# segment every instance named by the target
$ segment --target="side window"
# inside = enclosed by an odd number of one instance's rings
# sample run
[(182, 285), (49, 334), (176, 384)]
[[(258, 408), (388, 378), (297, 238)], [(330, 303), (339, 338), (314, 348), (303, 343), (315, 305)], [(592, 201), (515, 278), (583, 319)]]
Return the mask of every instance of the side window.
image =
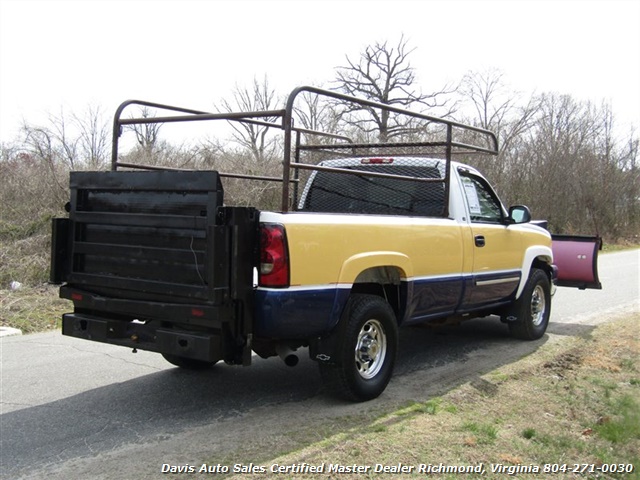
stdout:
[(465, 171), (460, 171), (463, 186), (469, 208), (471, 221), (479, 223), (501, 223), (503, 216), (502, 210), (499, 202), (492, 190), (483, 180)]

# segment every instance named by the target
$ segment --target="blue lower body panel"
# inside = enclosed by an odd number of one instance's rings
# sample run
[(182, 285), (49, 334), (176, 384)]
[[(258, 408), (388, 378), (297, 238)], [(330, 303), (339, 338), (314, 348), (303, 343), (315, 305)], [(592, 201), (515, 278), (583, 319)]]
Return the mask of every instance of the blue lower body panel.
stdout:
[[(255, 293), (255, 303), (256, 307), (254, 332), (257, 337), (277, 339), (307, 339), (328, 334), (338, 322), (351, 292), (351, 284), (340, 287), (334, 286), (321, 286), (305, 288), (271, 289), (258, 288)], [(400, 322), (408, 324), (438, 319), (459, 313), (497, 306), (513, 299), (520, 277), (520, 271), (508, 271), (504, 272), (491, 272), (479, 275), (470, 274), (446, 277), (428, 277), (402, 282), (400, 288), (407, 293), (407, 308), (399, 307), (403, 317)]]
[(257, 289), (255, 297), (256, 312), (254, 334), (259, 337), (268, 338), (291, 339), (305, 339), (325, 334), (333, 328), (338, 321), (349, 296), (350, 288), (329, 288), (311, 289)]
[(411, 300), (409, 314), (407, 321), (412, 323), (436, 317), (446, 316), (452, 314), (458, 306), (463, 292), (463, 281), (461, 276), (455, 277), (427, 279), (417, 279), (413, 282), (409, 282), (409, 286), (411, 293)]

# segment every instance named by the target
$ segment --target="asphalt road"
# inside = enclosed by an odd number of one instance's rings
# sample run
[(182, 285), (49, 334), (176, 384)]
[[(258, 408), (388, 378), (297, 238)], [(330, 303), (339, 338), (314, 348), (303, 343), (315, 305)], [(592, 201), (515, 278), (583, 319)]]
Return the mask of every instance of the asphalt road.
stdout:
[(59, 332), (0, 338), (0, 478), (97, 479), (158, 478), (163, 463), (199, 465), (203, 462), (227, 459), (249, 442), (260, 442), (268, 454), (270, 442), (293, 442), (291, 433), (301, 426), (330, 424), (339, 429), (340, 420), (364, 412), (389, 410), (409, 400), (424, 401), (534, 351), (551, 337), (585, 335), (598, 324), (619, 315), (640, 310), (640, 250), (602, 255), (599, 264), (603, 291), (558, 290), (553, 300), (552, 321), (547, 335), (538, 342), (520, 342), (509, 338), (506, 327), (494, 318), (479, 320), (437, 331), (427, 328), (410, 328), (401, 331), (401, 351), (393, 380), (381, 398), (365, 404), (345, 404), (324, 394), (316, 365), (304, 357), (296, 368), (287, 367), (278, 359), (258, 360), (249, 368), (220, 365), (207, 372), (185, 372), (166, 363), (159, 355), (62, 337)]

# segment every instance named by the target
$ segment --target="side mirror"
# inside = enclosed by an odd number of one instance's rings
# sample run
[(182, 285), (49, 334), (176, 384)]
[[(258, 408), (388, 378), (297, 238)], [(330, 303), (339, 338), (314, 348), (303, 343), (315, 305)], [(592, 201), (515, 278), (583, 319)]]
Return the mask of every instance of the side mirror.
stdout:
[(509, 208), (509, 219), (511, 223), (516, 224), (527, 223), (531, 221), (531, 213), (528, 207), (523, 205), (516, 205)]

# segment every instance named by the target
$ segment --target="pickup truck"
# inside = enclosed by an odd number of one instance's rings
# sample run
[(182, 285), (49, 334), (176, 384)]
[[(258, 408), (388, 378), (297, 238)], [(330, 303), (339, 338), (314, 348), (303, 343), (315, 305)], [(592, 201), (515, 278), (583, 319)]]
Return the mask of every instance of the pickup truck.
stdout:
[[(299, 87), (290, 94), (283, 110), (260, 112), (212, 113), (140, 101), (124, 101), (115, 114), (111, 171), (70, 173), (69, 217), (53, 219), (51, 281), (60, 285), (60, 297), (73, 301), (73, 312), (62, 315), (63, 335), (161, 353), (171, 364), (188, 369), (206, 369), (220, 361), (233, 365), (250, 365), (254, 354), (264, 358), (279, 356), (291, 367), (298, 362), (298, 350), (308, 349), (328, 390), (351, 401), (366, 401), (381, 395), (390, 380), (399, 346), (398, 328), (419, 323), (439, 324), (495, 315), (517, 339), (534, 340), (544, 336), (549, 320), (555, 285), (601, 289), (597, 271), (598, 237), (552, 236), (541, 222), (533, 222), (528, 208), (519, 204), (506, 210), (488, 181), (473, 166), (456, 160), (499, 153), (496, 135), (483, 129), (313, 87)], [(123, 162), (117, 151), (124, 125), (220, 120), (250, 124), (284, 133), (282, 177), (208, 170), (178, 170), (156, 165)], [(356, 142), (344, 134), (295, 127), (296, 101), (303, 93), (411, 119), (412, 137), (379, 143)], [(279, 185), (281, 208), (260, 209), (255, 206), (226, 205), (224, 182), (251, 181)], [(132, 104), (153, 107), (170, 115), (140, 118), (123, 118), (123, 111)]]

